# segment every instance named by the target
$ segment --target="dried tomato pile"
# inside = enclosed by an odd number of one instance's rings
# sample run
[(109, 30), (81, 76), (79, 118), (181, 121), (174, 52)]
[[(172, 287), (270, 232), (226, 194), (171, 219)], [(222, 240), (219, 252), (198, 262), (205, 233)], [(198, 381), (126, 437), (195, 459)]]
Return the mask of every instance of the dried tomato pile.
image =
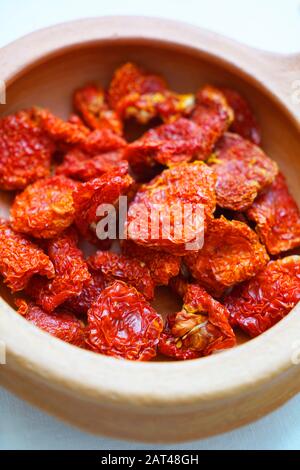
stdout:
[[(93, 83), (75, 91), (73, 99), (74, 112), (66, 122), (45, 109), (33, 108), (0, 119), (0, 189), (15, 192), (9, 219), (0, 219), (0, 271), (7, 286), (14, 294), (18, 312), (31, 322), (54, 336), (75, 345), (99, 353), (132, 360), (150, 360), (159, 354), (176, 359), (198, 358), (235, 345), (239, 328), (251, 337), (259, 335), (283, 318), (300, 299), (300, 258), (293, 249), (300, 246), (300, 216), (298, 208), (276, 163), (260, 148), (261, 134), (257, 121), (245, 99), (235, 90), (204, 85), (196, 94), (179, 94), (170, 90), (162, 77), (149, 74), (130, 62), (116, 69), (107, 91)], [(111, 247), (112, 242), (97, 232), (104, 216), (97, 209), (103, 204), (117, 209), (120, 196), (128, 197), (129, 205), (125, 227), (127, 238), (119, 241), (119, 250)], [(195, 209), (200, 205), (203, 209), (202, 217), (190, 219), (186, 230), (178, 237), (176, 216), (170, 218), (171, 230), (167, 233), (165, 229), (170, 208), (185, 204)], [(182, 299), (182, 308), (165, 319), (155, 310), (153, 301), (159, 292), (160, 286), (169, 286), (170, 294)], [(141, 205), (151, 212), (158, 203), (163, 210), (157, 218), (161, 228), (155, 233), (149, 232), (149, 220), (138, 212)], [(139, 138), (129, 141), (128, 125), (136, 122)], [(194, 250), (188, 246), (204, 234), (204, 245)], [(87, 258), (82, 251), (83, 243), (88, 244), (91, 253)]]

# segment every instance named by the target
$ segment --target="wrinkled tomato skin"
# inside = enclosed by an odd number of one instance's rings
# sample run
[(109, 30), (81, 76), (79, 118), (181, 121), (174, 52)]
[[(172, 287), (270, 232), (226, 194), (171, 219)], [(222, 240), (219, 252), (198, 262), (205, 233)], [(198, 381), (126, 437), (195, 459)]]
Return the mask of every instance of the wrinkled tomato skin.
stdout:
[(290, 250), (296, 247), (300, 246), (300, 213), (296, 202), (289, 192), (284, 176), (280, 172), (272, 184), (259, 195), (247, 211), (247, 217), (256, 223), (256, 228), (261, 240), (267, 248), (270, 254), (277, 255), (282, 252)]
[(190, 161), (197, 158), (200, 160), (205, 157), (206, 152), (203, 148), (203, 141), (201, 129), (196, 123), (185, 118), (181, 118), (173, 122), (165, 124), (149, 130), (139, 139), (128, 145), (124, 153), (135, 173), (142, 174), (148, 168), (154, 167), (156, 164), (160, 164), (172, 167), (181, 163)]
[(80, 294), (84, 286), (88, 284), (91, 278), (88, 268), (81, 251), (77, 246), (78, 238), (74, 228), (70, 228), (62, 234), (51, 240), (47, 244), (47, 250), (49, 257), (53, 264), (55, 269), (55, 276), (53, 280), (47, 282), (40, 278), (35, 278), (27, 288), (27, 292), (36, 302), (40, 306), (47, 312), (52, 312), (60, 305), (69, 299)]
[[(199, 243), (202, 239), (207, 220), (212, 217), (216, 205), (215, 192), (215, 176), (211, 169), (206, 165), (200, 162), (189, 164), (183, 164), (174, 168), (165, 170), (150, 182), (141, 187), (129, 207), (126, 229), (127, 237), (137, 244), (156, 249), (180, 256), (184, 255), (190, 248), (186, 243)], [(183, 214), (182, 209), (189, 207), (191, 216), (187, 221), (180, 219), (184, 228), (179, 236), (176, 230), (178, 224), (177, 215)], [(173, 218), (171, 210), (175, 208), (178, 209)], [(160, 230), (153, 233), (152, 228), (158, 226)], [(170, 219), (166, 225), (165, 222), (166, 217)], [(170, 225), (170, 230), (166, 230)]]
[(213, 295), (219, 297), (223, 294), (226, 289), (236, 284), (252, 277), (266, 265), (269, 260), (265, 247), (259, 241), (258, 237), (254, 231), (244, 223), (235, 220), (229, 221), (222, 216), (220, 219), (212, 219), (205, 234), (204, 245), (202, 249), (197, 252), (189, 254), (183, 259), (190, 270), (193, 277)]
[(161, 318), (140, 293), (133, 288), (120, 281), (116, 281), (111, 285), (103, 290), (88, 312), (88, 345), (95, 352), (129, 360), (146, 361), (155, 357), (157, 352), (157, 346), (161, 332), (163, 328), (163, 323)]
[(160, 353), (172, 358), (180, 360), (192, 359), (209, 355), (218, 350), (233, 347), (236, 343), (236, 339), (233, 331), (229, 323), (229, 313), (225, 307), (212, 297), (200, 286), (196, 284), (190, 284), (186, 289), (184, 297), (184, 305), (182, 311), (168, 317), (166, 325), (160, 339), (159, 348)]
[(164, 91), (166, 88), (166, 83), (163, 78), (155, 75), (146, 74), (141, 68), (132, 63), (129, 62), (124, 64), (116, 70), (109, 87), (108, 94), (108, 99), (110, 106), (118, 112), (122, 107), (122, 100), (132, 93), (139, 95)]
[(206, 159), (212, 152), (215, 144), (222, 135), (226, 132), (233, 121), (234, 117), (234, 114), (222, 92), (216, 88), (209, 85), (206, 85), (197, 92), (196, 99), (196, 105), (191, 118), (199, 127), (202, 145), (201, 150), (198, 155), (198, 159)]
[(300, 256), (290, 256), (285, 258), (274, 261), (270, 261), (266, 267), (253, 278), (235, 287), (231, 293), (224, 300), (224, 304), (230, 313), (230, 321), (233, 326), (238, 326), (252, 337), (259, 335), (274, 325), (291, 311), (300, 299)]
[(114, 280), (120, 280), (125, 282), (129, 285), (135, 287), (138, 291), (144, 295), (146, 299), (151, 300), (154, 298), (154, 283), (149, 270), (145, 263), (133, 258), (107, 251), (97, 251), (95, 255), (91, 256), (88, 260), (88, 264), (93, 271), (99, 271), (104, 275), (106, 279)]
[(70, 179), (63, 176), (54, 176), (40, 180), (30, 185), (21, 193), (17, 195), (11, 208), (11, 221), (13, 229), (19, 232), (30, 235), (36, 238), (53, 238), (63, 231), (73, 223), (75, 211), (73, 201), (73, 193), (77, 184)]
[(50, 313), (45, 312), (38, 306), (31, 302), (29, 303), (19, 298), (16, 303), (19, 308), (18, 312), (28, 321), (35, 325), (37, 327), (57, 338), (78, 347), (84, 348), (86, 335), (84, 324), (76, 318), (73, 314), (66, 310), (60, 310)]
[(14, 292), (22, 290), (27, 286), (31, 279), (36, 274), (49, 278), (53, 278), (55, 273), (53, 264), (49, 258), (40, 248), (25, 237), (20, 234), (13, 231), (8, 221), (0, 218), (0, 271), (6, 285)]
[(85, 182), (103, 175), (104, 173), (115, 170), (122, 167), (123, 163), (123, 150), (118, 150), (93, 156), (92, 157), (88, 154), (79, 149), (76, 148), (69, 151), (64, 157), (62, 164), (56, 167), (55, 173), (58, 175), (63, 175), (79, 181)]
[(99, 220), (96, 215), (98, 207), (102, 204), (111, 204), (116, 205), (120, 196), (128, 193), (133, 183), (133, 179), (128, 174), (128, 163), (124, 161), (118, 169), (105, 173), (101, 177), (93, 179), (85, 183), (80, 184), (73, 193), (74, 206), (75, 210), (75, 223), (80, 233), (84, 238), (97, 245), (100, 241), (96, 234), (96, 225)]
[(85, 317), (90, 307), (100, 294), (107, 286), (110, 282), (105, 278), (101, 272), (95, 272), (90, 269), (91, 278), (89, 282), (85, 285), (79, 295), (73, 296), (64, 303), (62, 307), (73, 312), (80, 317)]
[(69, 122), (63, 120), (44, 109), (38, 109), (37, 114), (41, 127), (50, 138), (65, 149), (69, 149), (75, 146), (87, 153), (94, 155), (104, 152), (112, 151), (126, 146), (126, 142), (122, 137), (111, 130), (106, 128), (91, 130), (80, 122), (76, 121)]
[(122, 123), (115, 111), (109, 109), (105, 96), (105, 91), (100, 87), (94, 84), (90, 84), (76, 90), (73, 99), (74, 107), (82, 117), (88, 127), (92, 129), (108, 129), (119, 135), (122, 135), (123, 131)]
[(180, 257), (160, 251), (152, 250), (136, 244), (128, 240), (124, 240), (122, 247), (122, 251), (125, 255), (144, 263), (148, 267), (155, 286), (159, 286), (168, 285), (170, 279), (178, 275), (180, 270), (181, 262)]
[(249, 208), (257, 196), (262, 190), (273, 182), (278, 172), (278, 165), (273, 161), (257, 146), (243, 138), (237, 134), (227, 132), (218, 142), (215, 149), (213, 157), (209, 161), (211, 167), (216, 174), (217, 178), (216, 189), (217, 202), (220, 207), (237, 211), (243, 211)]
[(55, 150), (55, 145), (42, 129), (39, 126), (35, 119), (34, 110), (26, 110), (0, 119), (0, 189), (9, 190), (19, 190), (24, 188), (29, 184), (41, 178), (47, 177), (50, 173), (51, 158)]

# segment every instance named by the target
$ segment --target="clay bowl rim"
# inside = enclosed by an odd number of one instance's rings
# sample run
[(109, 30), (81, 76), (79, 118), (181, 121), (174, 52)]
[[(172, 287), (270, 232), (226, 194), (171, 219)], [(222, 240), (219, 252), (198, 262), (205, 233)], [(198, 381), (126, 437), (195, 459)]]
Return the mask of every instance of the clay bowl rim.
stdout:
[[(7, 347), (8, 360), (12, 367), (29, 376), (33, 374), (53, 387), (68, 389), (70, 393), (81, 394), (92, 400), (104, 399), (111, 404), (161, 407), (179, 405), (190, 405), (226, 397), (241, 392), (254, 390), (292, 367), (292, 347), (299, 339), (300, 324), (299, 303), (287, 317), (261, 336), (237, 347), (209, 357), (183, 362), (156, 362), (144, 363), (125, 361), (92, 353), (69, 345), (50, 336), (24, 320), (2, 299), (0, 299), (1, 316), (0, 324)], [(297, 118), (276, 91), (276, 85), (264, 85), (265, 71), (258, 71), (257, 76), (253, 76), (253, 64), (247, 68), (246, 62), (251, 56), (252, 62), (256, 54), (265, 54), (190, 25), (170, 20), (127, 16), (86, 19), (62, 24), (37, 31), (18, 40), (3, 48), (6, 81), (9, 85), (37, 65), (65, 52), (92, 45), (117, 42), (146, 44), (151, 42), (193, 53), (219, 64), (232, 71), (261, 90), (287, 114), (294, 126), (298, 123)], [(219, 57), (215, 47), (223, 45), (223, 52)], [(13, 54), (18, 50), (25, 50), (24, 56)]]

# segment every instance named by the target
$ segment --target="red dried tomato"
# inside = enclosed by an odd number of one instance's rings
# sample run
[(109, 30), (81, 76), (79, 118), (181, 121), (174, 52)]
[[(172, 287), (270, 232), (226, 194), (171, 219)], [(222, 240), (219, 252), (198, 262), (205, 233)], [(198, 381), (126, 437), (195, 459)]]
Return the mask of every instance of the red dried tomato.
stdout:
[(26, 238), (12, 230), (8, 222), (4, 219), (0, 219), (0, 271), (4, 279), (4, 281), (13, 292), (22, 290), (26, 287), (29, 281), (34, 274), (38, 274), (41, 276), (47, 276), (49, 279), (54, 277), (55, 273), (53, 265), (49, 258), (41, 249)]
[(184, 118), (175, 121), (149, 130), (139, 139), (128, 145), (124, 153), (134, 171), (138, 174), (143, 174), (147, 167), (152, 167), (158, 163), (169, 166), (173, 166), (183, 162), (187, 162), (201, 155), (203, 148), (203, 142), (201, 130), (197, 124)]
[(45, 179), (39, 180), (29, 186), (21, 193), (17, 195), (11, 208), (11, 221), (13, 229), (19, 232), (31, 235), (37, 238), (51, 238), (57, 235), (73, 223), (74, 217), (73, 192), (77, 185), (74, 181), (63, 176), (54, 176)]
[(180, 257), (160, 251), (156, 251), (136, 244), (129, 240), (124, 240), (122, 247), (122, 251), (124, 254), (145, 264), (149, 270), (153, 281), (156, 286), (168, 285), (171, 278), (178, 275), (180, 269), (181, 261)]
[(128, 237), (136, 243), (172, 253), (181, 256), (188, 250), (197, 248), (187, 247), (187, 243), (197, 245), (201, 243), (207, 218), (210, 218), (215, 209), (215, 193), (214, 189), (215, 183), (214, 175), (211, 168), (200, 162), (185, 164), (164, 171), (149, 183), (144, 185), (137, 193), (129, 208), (126, 228)]
[(129, 62), (124, 64), (115, 71), (109, 87), (108, 94), (109, 102), (112, 108), (117, 110), (122, 104), (122, 99), (133, 93), (139, 95), (159, 92), (166, 89), (166, 83), (164, 79), (158, 76), (146, 74), (143, 70), (132, 63)]
[(218, 297), (229, 287), (252, 277), (266, 265), (269, 259), (264, 246), (260, 244), (258, 237), (254, 231), (249, 228), (246, 224), (235, 220), (229, 221), (222, 217), (219, 219), (212, 219), (205, 234), (204, 245), (202, 249), (197, 252), (188, 254), (184, 259), (191, 272), (192, 276), (213, 295)]
[(300, 299), (300, 256), (290, 256), (279, 260), (270, 261), (266, 267), (253, 278), (235, 287), (231, 293), (226, 297), (224, 303), (230, 314), (230, 321), (233, 326), (238, 326), (251, 336), (255, 336), (259, 335), (271, 327), (288, 314)]
[(116, 205), (120, 196), (124, 195), (128, 192), (133, 181), (131, 177), (128, 174), (128, 163), (124, 161), (117, 170), (106, 173), (99, 178), (96, 178), (85, 183), (80, 184), (74, 192), (73, 195), (75, 211), (75, 222), (81, 235), (92, 242), (97, 244), (99, 240), (96, 234), (96, 226), (100, 218), (96, 215), (98, 207), (102, 204), (112, 204)]
[(199, 137), (201, 140), (201, 148), (197, 159), (205, 159), (210, 155), (216, 142), (227, 130), (233, 121), (234, 117), (233, 111), (228, 104), (226, 99), (221, 91), (214, 87), (207, 85), (199, 90), (196, 96), (196, 106), (191, 118), (199, 127)]
[(280, 172), (272, 184), (259, 195), (247, 212), (247, 217), (257, 223), (256, 229), (262, 242), (265, 244), (269, 252), (274, 255), (283, 251), (287, 251), (300, 245), (300, 213), (297, 204), (289, 192), (284, 176)]
[(29, 321), (39, 328), (59, 339), (79, 347), (84, 347), (86, 334), (84, 324), (71, 313), (66, 310), (60, 309), (54, 312), (50, 313), (45, 312), (38, 306), (31, 302), (27, 303), (25, 300), (17, 299), (16, 304), (19, 308), (18, 312), (23, 315), (25, 319)]
[(131, 63), (127, 63), (120, 67), (115, 73), (109, 89), (109, 96), (111, 104), (120, 116), (125, 119), (133, 117), (142, 124), (146, 124), (152, 119), (159, 116), (165, 121), (177, 119), (181, 116), (189, 114), (194, 106), (194, 96), (191, 94), (178, 94), (167, 90), (166, 82), (160, 76), (146, 74), (142, 69)]
[(90, 270), (91, 278), (89, 282), (84, 286), (80, 294), (69, 299), (62, 306), (80, 316), (86, 315), (89, 309), (93, 303), (98, 297), (101, 292), (105, 289), (110, 282), (105, 278), (101, 272), (95, 272)]
[(152, 300), (154, 296), (154, 284), (148, 267), (141, 261), (115, 253), (107, 251), (97, 251), (95, 255), (91, 256), (88, 260), (88, 264), (92, 270), (97, 271), (99, 270), (104, 275), (106, 279), (115, 280), (113, 279), (124, 281), (129, 285), (135, 287), (138, 291), (144, 295), (147, 300)]
[(80, 181), (87, 181), (91, 179), (96, 178), (107, 172), (122, 167), (123, 155), (123, 150), (118, 150), (111, 152), (100, 154), (92, 157), (78, 148), (74, 148), (67, 153), (64, 157), (63, 163), (56, 168), (55, 172), (60, 175), (64, 175)]
[(196, 358), (209, 355), (215, 351), (222, 349), (233, 347), (236, 343), (235, 335), (230, 326), (228, 321), (229, 313), (224, 306), (214, 299), (200, 286), (191, 284), (188, 287), (184, 297), (184, 305), (182, 310), (178, 313), (168, 317), (167, 323), (160, 339), (159, 346), (159, 351), (163, 354), (170, 357), (183, 360)]
[(56, 307), (60, 305), (68, 299), (80, 294), (84, 286), (90, 282), (91, 278), (88, 268), (81, 251), (77, 246), (78, 237), (74, 229), (70, 228), (62, 234), (48, 242), (48, 254), (50, 259), (53, 263), (55, 270), (55, 276), (53, 280), (49, 281), (44, 281), (44, 279), (36, 277), (27, 288), (27, 292), (31, 297), (35, 299), (37, 304), (41, 306), (46, 312), (52, 312)]
[(109, 109), (108, 104), (106, 103), (104, 90), (100, 87), (94, 84), (89, 84), (75, 91), (73, 99), (75, 109), (76, 109), (83, 118), (87, 126), (88, 126), (92, 129), (101, 129), (105, 128), (111, 130), (118, 135), (122, 135), (123, 131), (122, 123), (115, 111)]
[(180, 94), (167, 90), (143, 94), (139, 94), (135, 92), (128, 95), (123, 98), (117, 108), (118, 114), (124, 118), (134, 118), (141, 124), (146, 124), (156, 117), (160, 117), (163, 121), (168, 122), (174, 121), (183, 116), (188, 116), (194, 108), (195, 99), (193, 94)]
[(26, 185), (46, 176), (50, 175), (50, 168), (51, 158), (55, 150), (54, 144), (39, 126), (36, 120), (35, 115), (33, 110), (27, 110), (0, 119), (0, 188), (7, 190), (24, 189)]
[(248, 209), (256, 197), (264, 188), (272, 183), (278, 171), (277, 164), (268, 157), (260, 148), (236, 134), (230, 133), (226, 133), (220, 140), (216, 146), (215, 153), (210, 162), (217, 176), (216, 192), (218, 205), (222, 207), (238, 211)]
[(80, 147), (84, 151), (93, 155), (118, 149), (126, 146), (126, 141), (110, 129), (105, 128), (92, 131), (79, 122), (71, 122), (65, 121), (54, 115), (47, 110), (41, 109), (43, 110), (37, 110), (40, 124), (47, 134), (53, 139), (61, 145), (74, 146)]
[(135, 288), (127, 286), (124, 282), (116, 281), (110, 286), (103, 290), (88, 312), (88, 333), (89, 331), (88, 343), (92, 350), (99, 353), (126, 359), (144, 361), (149, 360), (155, 357), (160, 335), (163, 328), (163, 323), (161, 318), (145, 299)]
[(234, 111), (234, 120), (230, 128), (232, 131), (251, 141), (256, 145), (260, 145), (261, 141), (261, 131), (256, 119), (255, 115), (253, 113), (251, 108), (245, 98), (236, 91), (232, 89), (228, 88), (222, 88), (221, 90), (223, 94), (224, 94), (229, 105)]

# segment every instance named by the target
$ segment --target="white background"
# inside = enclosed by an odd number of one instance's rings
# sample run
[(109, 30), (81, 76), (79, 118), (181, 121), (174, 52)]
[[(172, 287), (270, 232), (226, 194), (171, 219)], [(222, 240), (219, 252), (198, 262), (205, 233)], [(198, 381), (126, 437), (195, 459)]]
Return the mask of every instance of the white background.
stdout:
[[(286, 53), (300, 52), (300, 0), (104, 0), (53, 0), (49, 1), (33, 0), (0, 0), (0, 46), (36, 29), (64, 21), (85, 17), (122, 14), (168, 17), (192, 23), (224, 34), (247, 44), (265, 49)], [(157, 448), (157, 446), (122, 442), (89, 435), (65, 425), (20, 401), (5, 391), (0, 390), (0, 449), (138, 449)], [(169, 449), (300, 449), (300, 395), (279, 410), (255, 423), (230, 433), (201, 441), (178, 445), (160, 447)]]

